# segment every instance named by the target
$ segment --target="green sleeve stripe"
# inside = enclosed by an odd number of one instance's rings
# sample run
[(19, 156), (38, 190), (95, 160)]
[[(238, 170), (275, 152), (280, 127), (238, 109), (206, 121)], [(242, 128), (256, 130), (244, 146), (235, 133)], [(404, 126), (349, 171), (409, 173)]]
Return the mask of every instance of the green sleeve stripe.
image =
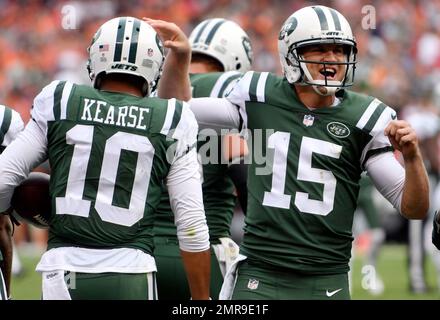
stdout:
[(375, 110), (366, 124), (363, 129), (365, 132), (370, 133), (372, 129), (373, 129), (381, 114), (382, 114), (386, 107), (383, 103), (382, 103), (378, 105), (378, 106)]
[(382, 153), (389, 152), (389, 151), (393, 152), (394, 150), (395, 149), (391, 146), (386, 146), (388, 147), (385, 147), (377, 149), (367, 151), (367, 152), (364, 159), (362, 163), (362, 168), (364, 168), (366, 163), (368, 159), (375, 155)]
[(203, 22), (193, 42), (194, 43), (198, 43), (199, 40), (203, 32), (211, 20), (206, 20), (208, 21)]
[(0, 130), (0, 144), (2, 144), (4, 140), (4, 138), (10, 127), (12, 118), (12, 110), (8, 108), (5, 107), (4, 109), (4, 113), (2, 122)]
[(123, 39), (126, 27), (126, 18), (124, 17), (125, 18), (120, 18), (119, 25), (120, 23), (120, 26), (117, 33), (115, 50), (114, 57), (113, 61), (121, 61), (122, 50), (123, 44)]
[(176, 101), (176, 105), (173, 117), (172, 124), (171, 122), (170, 130), (174, 130), (177, 126), (181, 118), (182, 111), (183, 105), (181, 101), (177, 100)]
[(232, 76), (227, 79), (226, 79), (221, 88), (218, 95), (219, 98), (223, 97), (224, 93), (224, 92), (230, 83), (238, 78), (239, 78), (243, 75), (239, 74), (237, 74)]
[(377, 99), (373, 99), (366, 108), (358, 121), (356, 125), (356, 127), (362, 130), (366, 124), (373, 113), (376, 109), (379, 104), (381, 104), (381, 101)]
[(337, 12), (335, 10), (330, 8), (331, 15), (334, 21), (335, 27), (335, 29), (340, 31), (341, 29), (342, 31), (340, 22)]
[(225, 24), (225, 20), (222, 19), (222, 20), (216, 23), (211, 30), (208, 35), (205, 42), (206, 45), (209, 46), (215, 34), (219, 28), (224, 22)]
[(6, 291), (6, 286), (5, 281), (3, 277), (3, 275), (0, 268), (0, 300), (8, 300), (8, 297)]
[(135, 19), (133, 25), (130, 48), (128, 62), (133, 63), (137, 62), (136, 61), (136, 57), (138, 45), (138, 40), (140, 29), (140, 25), (141, 21), (139, 19)]
[(321, 8), (317, 7), (313, 7), (313, 8), (317, 15), (318, 16), (321, 27), (321, 31), (323, 30), (327, 30), (329, 29), (328, 24), (328, 22), (324, 12)]
[(257, 88), (258, 82), (260, 75), (260, 73), (253, 73), (252, 78), (250, 83), (249, 92), (250, 101), (258, 101), (257, 94)]
[(60, 120), (61, 110), (61, 100), (64, 87), (66, 83), (66, 81), (60, 81), (57, 85), (54, 92), (54, 107), (53, 105), (54, 119), (56, 120)]

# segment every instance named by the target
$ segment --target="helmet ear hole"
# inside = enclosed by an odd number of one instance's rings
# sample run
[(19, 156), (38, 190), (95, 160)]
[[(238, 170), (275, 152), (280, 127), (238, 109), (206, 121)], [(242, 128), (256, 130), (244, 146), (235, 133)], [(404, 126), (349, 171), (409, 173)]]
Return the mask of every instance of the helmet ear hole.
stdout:
[(239, 70), (241, 67), (241, 63), (238, 63), (236, 66), (236, 70)]

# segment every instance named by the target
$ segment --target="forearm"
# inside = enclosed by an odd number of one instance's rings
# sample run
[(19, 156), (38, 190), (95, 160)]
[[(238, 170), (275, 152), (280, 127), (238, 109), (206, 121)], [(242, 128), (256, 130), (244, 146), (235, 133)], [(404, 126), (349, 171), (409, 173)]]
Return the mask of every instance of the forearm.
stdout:
[(210, 249), (204, 251), (198, 252), (189, 252), (181, 250), (181, 254), (187, 277), (187, 278), (191, 293), (192, 300), (205, 300), (209, 299), (210, 293), (209, 294), (210, 286)]
[(0, 263), (1, 270), (4, 278), (7, 292), (8, 296), (10, 295), (11, 268), (12, 268), (12, 256), (13, 252), (12, 245), (12, 226), (10, 220), (8, 216), (0, 213), (0, 251), (2, 255), (3, 259)]
[(170, 50), (164, 62), (163, 73), (158, 85), (158, 97), (166, 99), (175, 98), (186, 101), (191, 100), (191, 86), (189, 76), (189, 67), (191, 56), (191, 52), (181, 52), (177, 53)]
[(190, 152), (173, 163), (167, 178), (167, 186), (170, 198), (170, 204), (175, 216), (175, 222), (180, 249), (185, 251), (194, 252), (199, 252), (210, 248), (208, 229), (203, 204), (203, 198), (199, 168), (196, 151), (193, 148)]
[(389, 141), (394, 148), (402, 153), (404, 161), (405, 178), (402, 192), (401, 207), (401, 214), (408, 219), (421, 219), (425, 218), (429, 209), (429, 184), (426, 169), (424, 165), (419, 145), (417, 136), (413, 128), (406, 121), (400, 120), (391, 120), (388, 124), (384, 131), (384, 135), (388, 137)]
[(190, 107), (194, 114), (199, 125), (199, 129), (213, 129), (221, 134), (223, 129), (240, 129), (240, 115), (237, 107), (225, 99), (217, 98), (194, 98), (189, 101)]
[(403, 216), (409, 219), (424, 219), (427, 215), (429, 208), (429, 182), (426, 170), (420, 152), (416, 156), (410, 159), (405, 159), (404, 163), (405, 167), (405, 181), (402, 198), (401, 207), (401, 212)]

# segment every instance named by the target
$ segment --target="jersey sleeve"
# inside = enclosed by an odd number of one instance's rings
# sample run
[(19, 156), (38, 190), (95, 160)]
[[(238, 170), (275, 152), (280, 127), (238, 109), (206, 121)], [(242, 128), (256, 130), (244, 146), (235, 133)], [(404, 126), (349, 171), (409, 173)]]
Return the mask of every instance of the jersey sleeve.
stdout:
[(367, 160), (372, 156), (381, 153), (394, 150), (387, 136), (385, 136), (384, 131), (390, 121), (397, 119), (396, 111), (387, 106), (377, 99), (374, 99), (368, 106), (356, 125), (360, 129), (364, 132), (369, 135), (370, 139), (363, 149), (361, 156), (361, 160), (362, 168), (364, 168)]
[(247, 102), (266, 103), (266, 84), (269, 76), (269, 72), (259, 72), (249, 71), (242, 76), (235, 84), (230, 91), (225, 94), (226, 99), (227, 99), (233, 104), (238, 106), (241, 119), (242, 123), (241, 125), (242, 133), (245, 133), (244, 129), (247, 129), (249, 125), (246, 104)]
[[(179, 101), (176, 100), (176, 109), (180, 107), (181, 107), (181, 112), (180, 119), (175, 129), (172, 133), (172, 138), (176, 140), (176, 146), (174, 160), (175, 160), (183, 156), (196, 147), (197, 142), (198, 126), (196, 119), (193, 113), (190, 109), (188, 103)], [(180, 113), (177, 109), (174, 113)]]
[(1, 130), (0, 137), (0, 142), (1, 150), (10, 144), (24, 128), (24, 124), (22, 119), (19, 113), (5, 106), (0, 105), (0, 114), (1, 118), (0, 125)]
[(180, 119), (175, 129), (171, 134), (173, 139), (176, 139), (176, 146), (174, 158), (171, 164), (170, 171), (167, 177), (167, 186), (170, 198), (170, 202), (172, 209), (175, 214), (175, 220), (180, 249), (187, 251), (194, 252), (206, 250), (209, 246), (209, 240), (208, 229), (203, 208), (203, 199), (201, 185), (201, 181), (196, 149), (198, 126), (194, 115), (190, 109), (188, 104), (177, 100), (175, 112), (173, 118), (179, 114), (179, 107), (181, 107)]
[(37, 124), (44, 133), (47, 133), (47, 122), (55, 119), (54, 110), (54, 106), (56, 98), (55, 95), (62, 95), (62, 87), (64, 87), (65, 81), (53, 80), (50, 84), (43, 88), (41, 92), (34, 99), (32, 108), (31, 113), (31, 119), (37, 123)]
[(251, 82), (254, 72), (251, 71), (244, 74), (242, 78), (238, 81), (235, 84), (230, 90), (230, 91), (225, 94), (226, 99), (235, 105), (239, 107), (239, 112), (241, 120), (241, 129), (247, 129), (247, 121), (246, 102), (250, 100), (250, 96), (249, 91)]
[(235, 71), (228, 71), (230, 72), (225, 72), (220, 75), (212, 88), (211, 93), (210, 91), (209, 97), (217, 98), (221, 98), (226, 96), (232, 89), (239, 80), (243, 75), (242, 73)]

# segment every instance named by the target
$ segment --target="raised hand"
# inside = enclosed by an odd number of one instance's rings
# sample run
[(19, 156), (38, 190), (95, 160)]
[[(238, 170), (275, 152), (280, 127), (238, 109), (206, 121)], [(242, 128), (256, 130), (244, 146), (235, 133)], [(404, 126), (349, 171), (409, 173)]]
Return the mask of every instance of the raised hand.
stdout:
[(409, 123), (403, 120), (392, 120), (385, 129), (384, 133), (388, 138), (393, 147), (401, 152), (405, 160), (410, 160), (415, 157), (419, 156), (419, 152), (418, 139), (414, 129), (410, 125)]
[(175, 23), (169, 22), (162, 20), (157, 20), (144, 17), (142, 19), (154, 28), (161, 38), (165, 47), (175, 51), (177, 53), (184, 53), (186, 54), (191, 52), (191, 48), (188, 39), (184, 33)]

